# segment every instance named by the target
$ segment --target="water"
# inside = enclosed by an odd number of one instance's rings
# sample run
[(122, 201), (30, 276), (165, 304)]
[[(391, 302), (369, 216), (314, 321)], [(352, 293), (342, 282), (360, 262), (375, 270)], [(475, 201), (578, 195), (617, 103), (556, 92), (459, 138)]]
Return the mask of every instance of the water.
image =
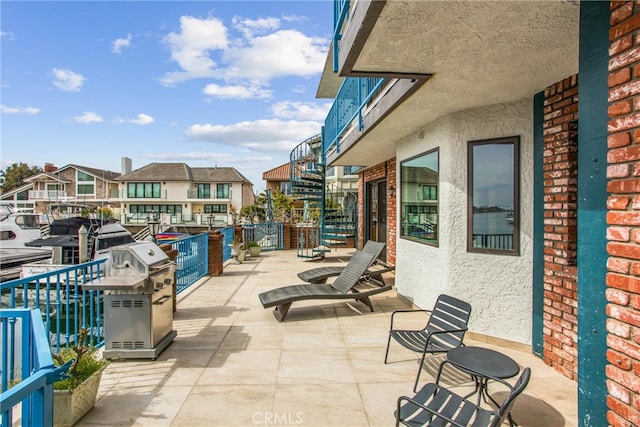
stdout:
[(504, 211), (499, 212), (493, 212), (473, 213), (473, 234), (513, 234), (514, 230), (514, 224), (509, 222), (507, 219), (508, 212)]

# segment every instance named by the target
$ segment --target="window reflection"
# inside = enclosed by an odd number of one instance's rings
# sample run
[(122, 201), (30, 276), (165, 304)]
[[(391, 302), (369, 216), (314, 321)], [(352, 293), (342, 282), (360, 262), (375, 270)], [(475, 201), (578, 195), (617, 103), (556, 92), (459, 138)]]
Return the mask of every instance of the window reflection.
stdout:
[(439, 156), (438, 149), (401, 162), (401, 237), (438, 245), (438, 214)]
[(483, 141), (469, 142), (469, 185), (470, 199), (468, 221), (468, 228), (471, 232), (468, 241), (468, 251), (474, 251), (517, 254), (519, 250), (519, 202), (518, 198), (519, 174), (518, 168), (519, 148), (519, 137), (514, 137)]

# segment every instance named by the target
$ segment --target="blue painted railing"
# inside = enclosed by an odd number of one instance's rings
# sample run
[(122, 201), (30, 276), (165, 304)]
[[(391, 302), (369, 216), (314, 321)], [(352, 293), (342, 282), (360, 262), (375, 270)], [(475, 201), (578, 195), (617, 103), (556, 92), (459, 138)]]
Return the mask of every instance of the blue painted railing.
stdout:
[(102, 345), (104, 341), (103, 328), (103, 320), (102, 291), (82, 289), (82, 285), (90, 282), (104, 275), (104, 267), (100, 267), (107, 259), (101, 259), (28, 277), (0, 283), (0, 307), (5, 308), (37, 308), (41, 310), (49, 342), (56, 353), (60, 351), (61, 347), (77, 342), (78, 336), (81, 329), (88, 329), (88, 341), (94, 345)]
[(325, 157), (327, 152), (335, 147), (336, 152), (340, 153), (340, 138), (342, 134), (352, 122), (356, 119), (358, 120), (358, 131), (363, 130), (363, 117), (362, 113), (363, 109), (383, 85), (386, 79), (382, 78), (352, 78), (345, 78), (341, 87), (327, 116), (322, 130), (323, 136), (323, 146)]
[(208, 233), (203, 233), (197, 235), (186, 237), (186, 238), (170, 242), (172, 248), (178, 250), (178, 254), (176, 260), (177, 265), (176, 276), (176, 293), (180, 293), (201, 278), (208, 274)]
[(342, 37), (342, 27), (348, 16), (350, 5), (350, 0), (334, 0), (334, 23), (333, 46), (333, 71), (337, 72), (339, 68), (339, 62), (338, 58), (340, 41)]
[(245, 243), (256, 242), (262, 250), (277, 250), (284, 249), (283, 231), (284, 227), (283, 223), (259, 223), (255, 224), (247, 224), (243, 225), (243, 238)]
[(0, 311), (1, 362), (1, 376), (2, 392), (0, 396), (0, 406), (2, 413), (2, 426), (12, 426), (17, 405), (21, 405), (21, 415), (20, 424), (24, 426), (53, 426), (53, 383), (59, 379), (69, 366), (56, 367), (53, 362), (50, 350), (49, 341), (43, 320), (41, 311), (37, 309), (4, 309)]
[(229, 226), (219, 230), (223, 237), (223, 242), (222, 246), (223, 254), (223, 263), (232, 258), (231, 253), (231, 248), (230, 246), (234, 240), (234, 226)]

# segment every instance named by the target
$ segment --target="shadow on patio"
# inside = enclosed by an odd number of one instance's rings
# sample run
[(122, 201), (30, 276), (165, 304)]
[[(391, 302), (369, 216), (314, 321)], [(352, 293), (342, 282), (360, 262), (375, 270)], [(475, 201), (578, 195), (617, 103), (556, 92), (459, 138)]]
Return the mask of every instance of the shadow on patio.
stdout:
[[(365, 305), (355, 301), (305, 301), (293, 304), (286, 323), (277, 323), (270, 310), (263, 309), (258, 299), (258, 293), (280, 286), (299, 283), (296, 272), (318, 266), (319, 262), (306, 262), (297, 259), (295, 251), (264, 252), (259, 258), (249, 258), (242, 264), (228, 262), (221, 277), (207, 277), (179, 296), (174, 322), (178, 337), (155, 361), (145, 360), (113, 361), (104, 373), (97, 406), (80, 421), (81, 426), (114, 425), (125, 426), (223, 426), (280, 425), (331, 426), (393, 426), (396, 400), (400, 395), (411, 395), (418, 362), (417, 355), (392, 344), (389, 365), (383, 363), (390, 316), (393, 310), (411, 308), (411, 304), (391, 291), (371, 297), (376, 312), (371, 313)], [(576, 383), (561, 376), (519, 345), (513, 345), (470, 334), (465, 343), (497, 349), (515, 359), (520, 365), (532, 367), (532, 380), (511, 413), (520, 426), (577, 426)], [(445, 376), (447, 386), (465, 389), (471, 387), (468, 377), (448, 370)], [(431, 381), (443, 356), (435, 356), (428, 360), (421, 382)], [(340, 249), (321, 264), (333, 263), (348, 259), (354, 249)], [(504, 398), (504, 391), (492, 384), (489, 391), (499, 400)]]

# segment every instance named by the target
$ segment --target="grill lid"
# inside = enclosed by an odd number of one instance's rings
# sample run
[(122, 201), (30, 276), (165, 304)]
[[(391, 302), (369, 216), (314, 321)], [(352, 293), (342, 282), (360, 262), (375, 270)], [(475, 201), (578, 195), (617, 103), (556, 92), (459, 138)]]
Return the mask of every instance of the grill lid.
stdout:
[(133, 274), (148, 276), (159, 264), (165, 264), (169, 262), (169, 258), (165, 252), (153, 242), (136, 242), (135, 243), (125, 244), (112, 247), (109, 251), (109, 256), (105, 273), (108, 276), (112, 276), (126, 274), (128, 275)]

